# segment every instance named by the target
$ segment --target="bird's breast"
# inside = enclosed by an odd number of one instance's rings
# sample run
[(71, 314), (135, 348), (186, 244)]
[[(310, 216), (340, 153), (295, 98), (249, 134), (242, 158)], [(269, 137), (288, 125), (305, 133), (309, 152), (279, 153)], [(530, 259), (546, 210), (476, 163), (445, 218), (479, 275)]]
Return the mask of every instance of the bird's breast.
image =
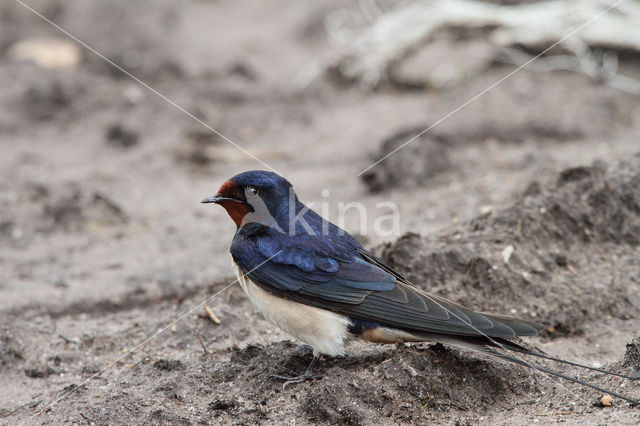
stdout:
[(326, 310), (291, 301), (274, 295), (258, 286), (245, 276), (240, 268), (233, 262), (239, 282), (243, 290), (253, 304), (262, 315), (287, 333), (306, 344), (312, 346), (315, 355), (325, 354), (331, 356), (343, 355), (345, 342), (349, 336), (348, 328), (351, 321), (345, 316)]

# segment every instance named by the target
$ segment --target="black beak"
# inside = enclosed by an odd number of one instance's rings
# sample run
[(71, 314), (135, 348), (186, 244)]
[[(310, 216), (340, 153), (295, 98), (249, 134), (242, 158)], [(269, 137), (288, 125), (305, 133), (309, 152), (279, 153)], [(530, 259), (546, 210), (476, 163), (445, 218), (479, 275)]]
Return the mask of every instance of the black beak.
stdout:
[(218, 204), (224, 201), (242, 202), (239, 200), (237, 200), (233, 198), (225, 197), (221, 196), (217, 193), (216, 195), (206, 198), (201, 201), (201, 203), (216, 203)]

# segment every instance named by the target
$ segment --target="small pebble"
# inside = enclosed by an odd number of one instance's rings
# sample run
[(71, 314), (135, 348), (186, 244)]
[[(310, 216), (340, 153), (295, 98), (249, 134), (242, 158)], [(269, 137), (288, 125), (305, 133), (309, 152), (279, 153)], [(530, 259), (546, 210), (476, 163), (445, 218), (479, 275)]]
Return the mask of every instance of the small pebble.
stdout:
[(604, 406), (612, 406), (613, 404), (613, 399), (610, 395), (606, 394), (601, 398), (601, 404)]
[(514, 246), (510, 245), (509, 245), (503, 249), (501, 253), (501, 256), (503, 260), (505, 263), (509, 263), (511, 257), (514, 251)]
[(407, 369), (409, 373), (412, 377), (414, 377), (418, 376), (418, 372), (411, 366), (407, 366)]

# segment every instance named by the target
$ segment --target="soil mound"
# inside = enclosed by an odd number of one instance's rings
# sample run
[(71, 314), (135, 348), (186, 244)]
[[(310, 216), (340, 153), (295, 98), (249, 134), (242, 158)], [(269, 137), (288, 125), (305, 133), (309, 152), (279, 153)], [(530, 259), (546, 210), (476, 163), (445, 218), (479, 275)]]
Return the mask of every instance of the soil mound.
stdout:
[(495, 214), (476, 218), (466, 225), (448, 234), (424, 237), (409, 232), (394, 243), (377, 248), (382, 257), (416, 284), (423, 288), (477, 309), (529, 317), (547, 323), (551, 335), (580, 333), (584, 322), (614, 317), (626, 320), (637, 317), (639, 313), (637, 272), (640, 267), (637, 249), (640, 243), (640, 156), (636, 155), (626, 161), (607, 167), (601, 164), (564, 170), (553, 184), (543, 186), (533, 183), (513, 206)]

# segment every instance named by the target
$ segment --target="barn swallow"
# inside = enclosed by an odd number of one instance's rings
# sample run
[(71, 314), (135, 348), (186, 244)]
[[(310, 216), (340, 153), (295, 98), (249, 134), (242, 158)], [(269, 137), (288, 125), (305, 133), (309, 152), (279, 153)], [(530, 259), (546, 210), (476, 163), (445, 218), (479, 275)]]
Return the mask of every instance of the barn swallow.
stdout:
[(230, 249), (238, 280), (244, 292), (262, 315), (293, 337), (313, 348), (313, 359), (304, 373), (295, 377), (277, 377), (287, 380), (282, 387), (314, 377), (311, 370), (321, 355), (335, 356), (344, 355), (346, 340), (357, 338), (374, 343), (417, 342), (437, 342), (482, 352), (590, 387), (638, 404), (635, 400), (567, 375), (523, 360), (504, 351), (534, 356), (627, 378), (639, 378), (619, 374), (567, 361), (528, 349), (508, 339), (520, 336), (534, 336), (545, 327), (530, 320), (477, 312), (440, 297), (424, 292), (380, 259), (370, 253), (351, 235), (304, 205), (297, 197), (290, 182), (277, 174), (265, 171), (249, 171), (237, 175), (224, 182), (216, 194), (201, 201), (222, 205), (237, 227)]

